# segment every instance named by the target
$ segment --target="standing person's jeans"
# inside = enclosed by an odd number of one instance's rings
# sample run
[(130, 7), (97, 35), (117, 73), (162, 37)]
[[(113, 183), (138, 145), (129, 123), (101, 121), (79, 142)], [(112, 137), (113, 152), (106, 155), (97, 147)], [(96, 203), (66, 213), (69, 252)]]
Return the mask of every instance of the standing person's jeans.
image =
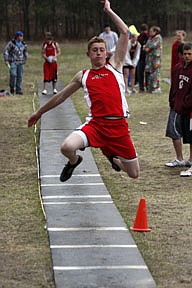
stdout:
[(22, 79), (23, 75), (24, 65), (22, 64), (11, 63), (10, 72), (10, 81), (9, 83), (11, 91), (14, 91), (15, 85), (16, 83), (16, 93), (21, 93), (22, 91), (21, 84), (22, 86)]

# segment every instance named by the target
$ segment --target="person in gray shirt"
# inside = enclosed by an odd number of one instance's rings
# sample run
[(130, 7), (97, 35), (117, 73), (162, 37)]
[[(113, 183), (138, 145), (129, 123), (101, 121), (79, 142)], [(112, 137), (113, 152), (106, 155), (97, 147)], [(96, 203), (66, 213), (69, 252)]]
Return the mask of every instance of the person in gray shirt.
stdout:
[(10, 77), (9, 82), (10, 90), (11, 94), (15, 94), (14, 93), (22, 95), (23, 94), (22, 89), (22, 81), (23, 75), (24, 65), (27, 61), (28, 55), (27, 45), (26, 44), (23, 40), (23, 32), (19, 31), (17, 31), (15, 35), (14, 39), (8, 42), (4, 50), (4, 58), (5, 64), (9, 67), (10, 71)]

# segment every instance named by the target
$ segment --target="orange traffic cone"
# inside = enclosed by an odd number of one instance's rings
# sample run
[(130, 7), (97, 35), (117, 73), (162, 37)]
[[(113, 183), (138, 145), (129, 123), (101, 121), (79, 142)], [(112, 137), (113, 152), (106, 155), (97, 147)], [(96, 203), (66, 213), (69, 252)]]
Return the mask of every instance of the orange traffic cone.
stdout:
[(152, 230), (148, 228), (147, 213), (146, 206), (146, 202), (145, 198), (141, 198), (140, 201), (138, 208), (137, 213), (134, 224), (134, 226), (129, 228), (132, 229), (130, 230), (141, 232), (149, 232)]

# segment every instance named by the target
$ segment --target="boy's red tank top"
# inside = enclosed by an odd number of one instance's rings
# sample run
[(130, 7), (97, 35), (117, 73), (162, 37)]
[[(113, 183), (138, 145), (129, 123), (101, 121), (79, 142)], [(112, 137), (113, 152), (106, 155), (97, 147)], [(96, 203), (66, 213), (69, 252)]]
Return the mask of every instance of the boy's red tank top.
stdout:
[(92, 117), (121, 116), (126, 117), (128, 116), (128, 107), (125, 95), (125, 86), (124, 81), (123, 74), (114, 69), (108, 62), (105, 66), (100, 69), (93, 69), (83, 70), (82, 85), (84, 89), (85, 97), (86, 101), (91, 113)]

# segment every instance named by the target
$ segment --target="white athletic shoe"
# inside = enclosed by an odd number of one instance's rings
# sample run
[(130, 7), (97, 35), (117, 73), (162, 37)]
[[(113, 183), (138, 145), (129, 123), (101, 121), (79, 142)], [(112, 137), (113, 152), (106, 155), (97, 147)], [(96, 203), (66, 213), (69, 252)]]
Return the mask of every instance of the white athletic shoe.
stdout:
[(161, 88), (160, 87), (155, 89), (152, 91), (152, 95), (153, 94), (161, 93)]
[(181, 171), (180, 174), (181, 177), (188, 177), (192, 176), (192, 167), (190, 168), (189, 169), (185, 171)]
[(59, 93), (58, 92), (57, 89), (54, 89), (53, 92), (55, 94)]
[(139, 93), (138, 92), (135, 88), (131, 90), (131, 94)]
[(43, 95), (47, 95), (47, 90), (45, 88), (42, 92)]
[(182, 167), (186, 166), (186, 161), (185, 160), (181, 160), (181, 161), (177, 159), (176, 159), (171, 162), (165, 164), (165, 166), (174, 168), (175, 167)]
[(127, 87), (126, 93), (131, 94), (133, 92), (128, 88)]

